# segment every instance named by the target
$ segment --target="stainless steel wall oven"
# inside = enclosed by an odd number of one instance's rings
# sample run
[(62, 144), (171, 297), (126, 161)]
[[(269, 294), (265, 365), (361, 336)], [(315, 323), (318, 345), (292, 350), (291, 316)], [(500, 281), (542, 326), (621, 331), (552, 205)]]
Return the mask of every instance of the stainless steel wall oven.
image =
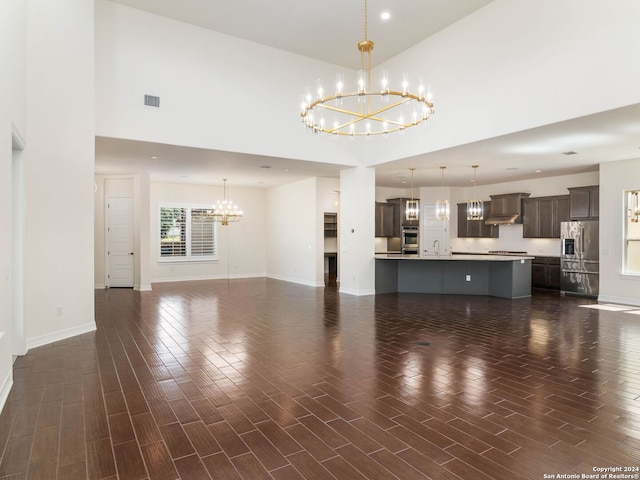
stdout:
[(402, 231), (402, 254), (417, 254), (419, 251), (419, 228), (416, 226), (403, 226)]

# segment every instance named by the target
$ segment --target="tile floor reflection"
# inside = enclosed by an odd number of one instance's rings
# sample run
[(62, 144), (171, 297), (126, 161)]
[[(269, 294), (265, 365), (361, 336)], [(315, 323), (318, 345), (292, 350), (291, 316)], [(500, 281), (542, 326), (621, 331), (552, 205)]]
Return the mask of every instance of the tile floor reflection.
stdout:
[(538, 291), (529, 299), (403, 294), (358, 297), (264, 278), (156, 284), (151, 292), (116, 289), (95, 292), (97, 331), (32, 350), (15, 362), (14, 386), (0, 418), (0, 479), (258, 479), (540, 479), (547, 475), (592, 473), (595, 467), (640, 466), (640, 327), (637, 317), (614, 308), (602, 309), (592, 300)]

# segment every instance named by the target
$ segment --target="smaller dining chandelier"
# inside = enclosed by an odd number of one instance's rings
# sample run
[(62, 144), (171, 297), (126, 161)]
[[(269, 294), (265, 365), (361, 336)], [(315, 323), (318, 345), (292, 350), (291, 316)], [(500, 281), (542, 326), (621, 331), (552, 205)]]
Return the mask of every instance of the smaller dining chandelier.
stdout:
[(419, 220), (419, 200), (414, 199), (413, 177), (414, 175), (415, 167), (408, 168), (411, 172), (411, 200), (406, 201), (405, 214), (405, 219), (410, 221)]
[(334, 93), (326, 92), (321, 80), (317, 80), (315, 93), (308, 87), (302, 98), (300, 115), (303, 123), (310, 132), (347, 136), (368, 136), (403, 131), (407, 128), (420, 124), (429, 119), (434, 110), (430, 88), (420, 81), (415, 90), (411, 91), (407, 74), (402, 74), (402, 81), (399, 87), (391, 88), (388, 70), (381, 71), (379, 88), (373, 87), (371, 83), (371, 53), (374, 47), (374, 42), (368, 39), (368, 9), (366, 0), (364, 4), (364, 40), (360, 41), (357, 46), (360, 53), (360, 68), (357, 73), (357, 84), (352, 91), (345, 91), (345, 83), (343, 74), (337, 74)]
[[(440, 199), (436, 201), (435, 214), (437, 220), (445, 221), (449, 220), (450, 216), (450, 205), (448, 199)], [(440, 166), (441, 172), (441, 188), (444, 194), (444, 171), (446, 168), (446, 166)]]
[(227, 178), (223, 179), (224, 184), (223, 188), (224, 196), (222, 201), (218, 200), (217, 204), (215, 205), (211, 214), (214, 221), (221, 223), (224, 227), (230, 223), (238, 222), (242, 219), (243, 213), (238, 206), (234, 204), (229, 200), (227, 200), (226, 187)]
[(472, 168), (474, 169), (473, 190), (474, 199), (467, 201), (467, 220), (483, 220), (483, 201), (477, 199), (476, 190), (476, 172), (479, 165), (473, 165)]

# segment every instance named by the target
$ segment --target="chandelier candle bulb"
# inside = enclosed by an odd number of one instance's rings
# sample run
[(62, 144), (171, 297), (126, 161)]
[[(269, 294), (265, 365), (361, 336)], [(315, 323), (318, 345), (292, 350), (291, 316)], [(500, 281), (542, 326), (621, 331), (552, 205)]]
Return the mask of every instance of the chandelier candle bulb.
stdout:
[(344, 89), (344, 74), (340, 73), (336, 73), (336, 97), (341, 97), (343, 93)]
[(381, 86), (381, 92), (384, 96), (383, 99), (388, 101), (388, 97), (386, 96), (389, 92), (389, 72), (387, 69), (383, 69), (381, 75), (381, 81), (380, 79)]
[(402, 96), (405, 97), (409, 95), (409, 85), (408, 74), (403, 72), (402, 77)]
[(358, 73), (358, 95), (362, 95), (366, 94), (367, 88), (367, 72), (364, 70), (359, 70)]
[(323, 102), (324, 100), (324, 90), (322, 86), (322, 82), (319, 78), (316, 82), (317, 96), (318, 101)]

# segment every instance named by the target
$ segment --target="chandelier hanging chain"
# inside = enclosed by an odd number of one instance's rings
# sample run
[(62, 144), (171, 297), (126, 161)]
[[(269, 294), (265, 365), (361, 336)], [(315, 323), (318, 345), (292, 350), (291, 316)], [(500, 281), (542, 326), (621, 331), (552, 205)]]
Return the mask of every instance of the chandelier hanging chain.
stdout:
[(415, 93), (410, 91), (407, 75), (403, 74), (401, 88), (391, 89), (387, 70), (382, 70), (379, 90), (372, 86), (372, 51), (375, 43), (368, 38), (368, 1), (364, 0), (364, 39), (357, 44), (360, 55), (360, 69), (357, 73), (356, 89), (350, 92), (344, 90), (344, 75), (337, 73), (335, 94), (326, 95), (321, 80), (317, 80), (317, 91), (315, 97), (308, 88), (301, 102), (301, 119), (309, 132), (348, 136), (364, 136), (384, 134), (401, 131), (424, 122), (435, 112), (431, 98), (431, 91), (420, 82)]
[(365, 0), (364, 3), (364, 40), (367, 41), (368, 39), (368, 0)]

